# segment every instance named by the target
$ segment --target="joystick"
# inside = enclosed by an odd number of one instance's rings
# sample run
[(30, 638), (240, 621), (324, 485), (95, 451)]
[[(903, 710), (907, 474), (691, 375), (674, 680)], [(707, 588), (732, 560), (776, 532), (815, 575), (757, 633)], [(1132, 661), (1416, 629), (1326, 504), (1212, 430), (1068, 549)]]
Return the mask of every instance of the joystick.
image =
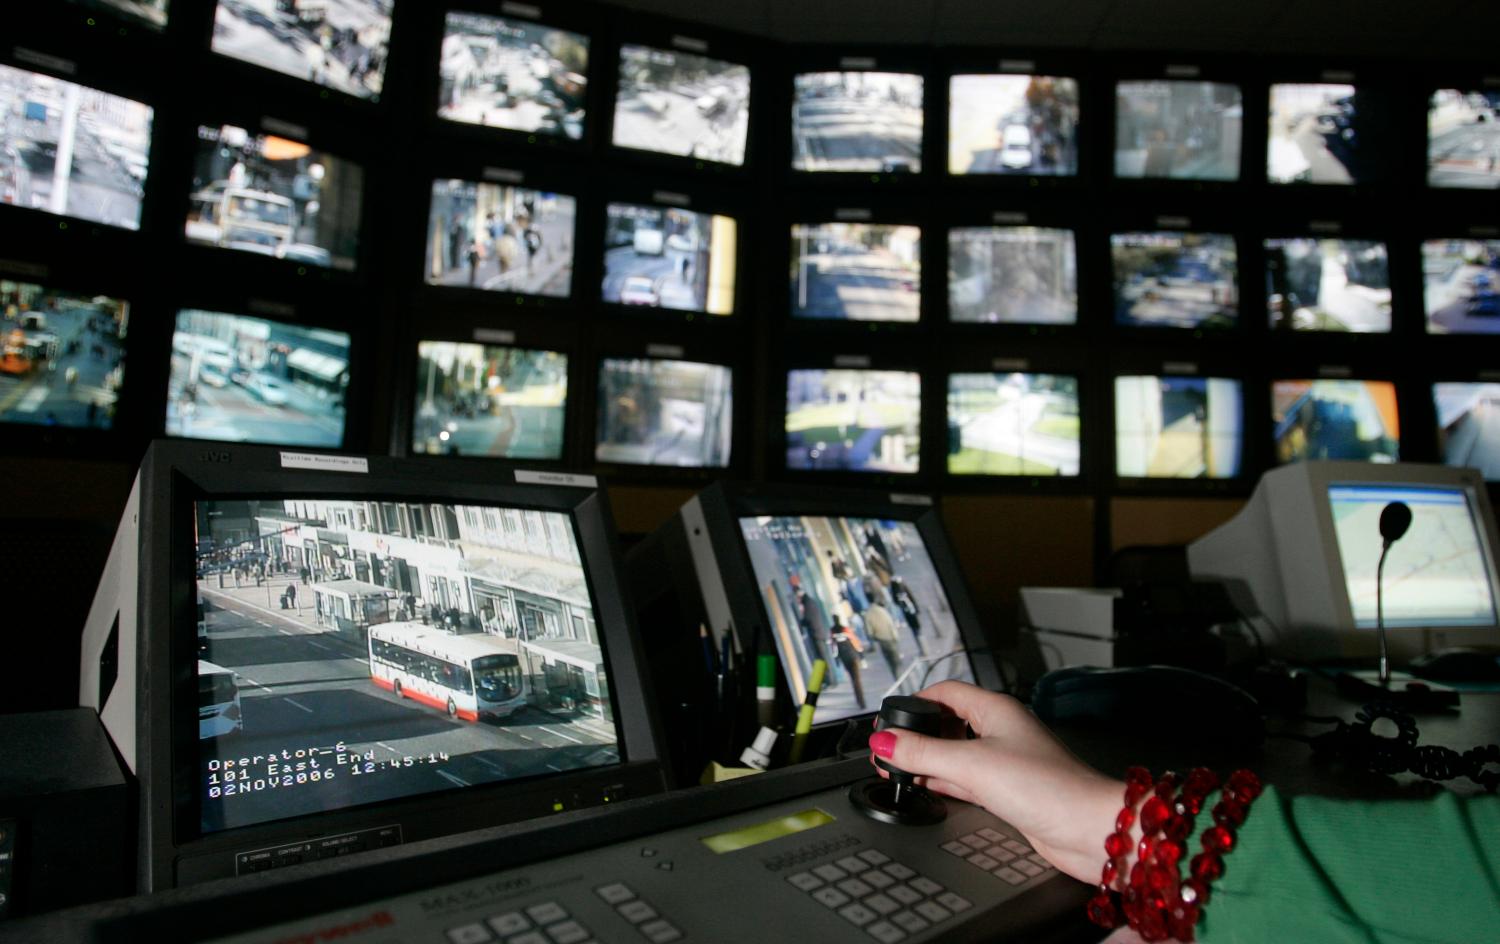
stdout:
[[(944, 801), (915, 783), (915, 776), (880, 758), (875, 758), (874, 763), (890, 774), (889, 779), (874, 778), (854, 784), (849, 791), (849, 800), (860, 812), (878, 821), (899, 825), (930, 825), (944, 820), (947, 811)], [(935, 737), (941, 736), (942, 711), (937, 703), (914, 696), (889, 696), (884, 699), (875, 729), (900, 728)]]

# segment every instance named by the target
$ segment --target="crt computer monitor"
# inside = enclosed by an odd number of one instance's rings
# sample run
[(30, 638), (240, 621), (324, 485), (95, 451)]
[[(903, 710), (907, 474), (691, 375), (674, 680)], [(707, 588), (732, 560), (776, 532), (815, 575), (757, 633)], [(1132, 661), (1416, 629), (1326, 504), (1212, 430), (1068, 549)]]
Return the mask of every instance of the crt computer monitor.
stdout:
[(616, 545), (606, 498), (592, 477), (517, 470), (447, 468), (440, 478), (420, 461), (159, 441), (151, 446), (135, 483), (84, 631), (80, 702), (95, 709), (138, 785), (140, 802), (139, 886), (155, 890), (485, 827), (654, 792), (662, 785), (629, 612), (617, 584)]
[(1247, 505), (1236, 517), (1188, 546), (1189, 565), (1194, 578), (1225, 580), (1238, 607), (1252, 621), (1268, 653), (1306, 660), (1373, 657), (1376, 652), (1376, 573), (1382, 546), (1380, 515), (1390, 502), (1403, 501), (1414, 514), (1409, 530), (1391, 546), (1383, 572), (1384, 616), (1391, 656), (1403, 661), (1436, 648), (1460, 645), (1496, 647), (1500, 642), (1496, 605), (1500, 595), (1495, 556), (1500, 544), (1483, 477), (1476, 470), (1435, 465), (1310, 461), (1275, 469), (1263, 475)]

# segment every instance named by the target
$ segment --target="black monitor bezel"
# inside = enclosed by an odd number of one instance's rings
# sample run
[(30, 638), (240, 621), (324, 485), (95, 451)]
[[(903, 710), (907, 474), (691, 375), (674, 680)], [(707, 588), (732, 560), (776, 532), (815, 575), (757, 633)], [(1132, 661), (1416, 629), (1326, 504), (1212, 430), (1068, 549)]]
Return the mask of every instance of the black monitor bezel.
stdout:
[(935, 401), (932, 391), (933, 377), (938, 375), (932, 366), (923, 364), (909, 345), (884, 346), (877, 352), (867, 347), (858, 354), (837, 353), (841, 348), (847, 350), (861, 345), (821, 344), (771, 362), (769, 401), (773, 409), (768, 413), (769, 443), (775, 451), (766, 456), (767, 476), (783, 481), (807, 483), (818, 482), (857, 488), (920, 488), (933, 479), (934, 470), (929, 467), (933, 451), (927, 442), (918, 443), (918, 469), (908, 472), (862, 471), (844, 468), (820, 470), (790, 468), (786, 462), (788, 437), (786, 427), (788, 382), (790, 371), (801, 370), (910, 373), (918, 378), (920, 387), (916, 422), (919, 437), (930, 439), (932, 405)]
[[(1093, 115), (1093, 89), (1096, 79), (1096, 68), (1081, 54), (1034, 50), (1018, 51), (1005, 48), (984, 50), (963, 47), (944, 56), (931, 78), (942, 83), (940, 108), (931, 116), (938, 143), (942, 150), (942, 167), (936, 176), (948, 187), (1003, 188), (1031, 194), (1040, 190), (1051, 195), (1081, 190), (1096, 175), (1094, 145), (1100, 129)], [(952, 131), (952, 79), (959, 75), (1011, 76), (1067, 78), (1077, 82), (1079, 99), (1079, 116), (1075, 139), (1077, 170), (1072, 174), (981, 174), (955, 173), (950, 169), (948, 152)]]
[[(1251, 173), (1250, 167), (1260, 168), (1260, 160), (1251, 161), (1249, 155), (1259, 136), (1251, 138), (1246, 135), (1245, 117), (1254, 101), (1254, 83), (1243, 64), (1222, 57), (1194, 54), (1167, 61), (1158, 57), (1113, 69), (1099, 90), (1100, 97), (1107, 95), (1109, 127), (1099, 140), (1108, 140), (1108, 150), (1099, 159), (1108, 163), (1099, 170), (1110, 188), (1123, 192), (1142, 194), (1171, 192), (1172, 188), (1187, 192), (1223, 194), (1242, 192), (1257, 180), (1264, 185), (1264, 174)], [(1229, 85), (1239, 90), (1241, 106), (1241, 135), (1239, 161), (1236, 176), (1228, 179), (1181, 177), (1122, 176), (1116, 173), (1115, 164), (1118, 147), (1120, 85), (1141, 82), (1196, 83), (1216, 83)]]
[[(1245, 284), (1246, 280), (1245, 249), (1242, 227), (1231, 223), (1229, 214), (1221, 213), (1175, 215), (1168, 213), (1152, 216), (1129, 214), (1117, 214), (1104, 239), (1105, 284), (1109, 289), (1108, 323), (1116, 336), (1142, 342), (1190, 343), (1195, 342), (1211, 343), (1242, 338), (1251, 328), (1245, 312)], [(1125, 323), (1119, 320), (1115, 261), (1115, 236), (1150, 235), (1169, 232), (1188, 235), (1229, 237), (1235, 249), (1235, 269), (1234, 284), (1237, 297), (1234, 323), (1223, 327), (1206, 327), (1200, 324), (1191, 327), (1159, 326)]]
[[(936, 449), (936, 472), (944, 490), (955, 492), (993, 491), (996, 487), (1048, 494), (1076, 494), (1084, 492), (1093, 479), (1095, 461), (1096, 395), (1091, 367), (1074, 353), (1041, 349), (1023, 349), (994, 343), (981, 349), (972, 349), (945, 364), (939, 375), (942, 385), (939, 409), (943, 421), (940, 427), (944, 435), (934, 436)], [(954, 473), (949, 468), (946, 448), (950, 414), (951, 379), (957, 375), (1009, 374), (1070, 376), (1077, 384), (1079, 411), (1079, 469), (1075, 475), (1044, 476), (1022, 473), (1012, 474)]]
[[(785, 240), (784, 254), (777, 253), (783, 265), (771, 267), (767, 278), (776, 282), (776, 291), (784, 294), (766, 304), (768, 309), (782, 313), (782, 326), (789, 336), (816, 336), (837, 343), (858, 345), (857, 338), (874, 335), (889, 338), (931, 333), (938, 322), (937, 312), (946, 310), (946, 242), (941, 248), (933, 242), (933, 232), (938, 231), (928, 210), (912, 198), (875, 200), (872, 193), (871, 199), (831, 202), (826, 199), (798, 201), (797, 213), (776, 218), (781, 230), (773, 235), (776, 240)], [(780, 282), (780, 273), (791, 269), (797, 262), (795, 228), (799, 226), (841, 225), (893, 227), (910, 226), (919, 229), (919, 278), (917, 318), (911, 321), (892, 321), (824, 318), (795, 315), (792, 302), (793, 281)], [(943, 301), (938, 301), (927, 272), (936, 258), (944, 261), (938, 273), (943, 286)], [(946, 230), (942, 228), (942, 237), (946, 241)]]

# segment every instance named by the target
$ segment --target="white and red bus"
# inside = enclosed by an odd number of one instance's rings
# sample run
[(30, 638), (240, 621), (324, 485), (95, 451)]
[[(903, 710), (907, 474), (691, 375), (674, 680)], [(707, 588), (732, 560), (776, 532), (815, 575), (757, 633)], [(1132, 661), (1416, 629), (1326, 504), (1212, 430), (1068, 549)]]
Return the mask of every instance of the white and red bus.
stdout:
[(485, 716), (504, 719), (526, 704), (527, 684), (514, 641), (487, 634), (453, 634), (419, 622), (397, 621), (369, 626), (369, 669), (373, 683), (397, 695), (446, 712), (451, 717), (474, 722)]

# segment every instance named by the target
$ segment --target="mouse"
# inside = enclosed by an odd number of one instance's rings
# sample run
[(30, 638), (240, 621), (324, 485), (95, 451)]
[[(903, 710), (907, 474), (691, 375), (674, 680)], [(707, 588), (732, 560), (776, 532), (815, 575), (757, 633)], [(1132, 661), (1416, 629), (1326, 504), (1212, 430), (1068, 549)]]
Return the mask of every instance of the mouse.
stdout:
[(1194, 670), (1163, 665), (1108, 668), (1079, 666), (1062, 668), (1046, 673), (1034, 685), (1031, 707), (1043, 722), (1091, 719), (1135, 731), (1144, 722), (1168, 722), (1165, 726), (1181, 734), (1210, 736), (1244, 746), (1259, 744), (1265, 736), (1264, 718), (1259, 702), (1243, 689), (1223, 679)]
[(1500, 656), (1493, 652), (1470, 648), (1457, 647), (1440, 649), (1413, 659), (1408, 668), (1411, 674), (1421, 678), (1435, 681), (1482, 682), (1500, 682)]

